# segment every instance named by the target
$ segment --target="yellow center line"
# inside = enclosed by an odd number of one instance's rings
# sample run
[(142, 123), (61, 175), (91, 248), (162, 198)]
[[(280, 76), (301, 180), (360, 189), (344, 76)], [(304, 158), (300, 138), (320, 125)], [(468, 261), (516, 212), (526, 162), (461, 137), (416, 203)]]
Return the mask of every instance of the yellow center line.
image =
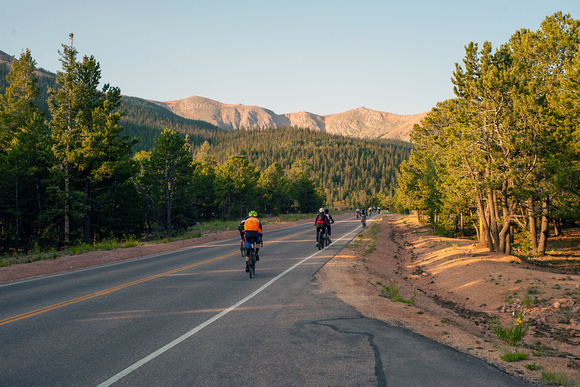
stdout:
[[(41, 314), (86, 300), (105, 295), (136, 285), (150, 281), (159, 278), (170, 275), (196, 267), (227, 258), (239, 253), (237, 252), (238, 251), (185, 266), (161, 273), (123, 284), (79, 297), (41, 308), (21, 314), (0, 320), (0, 326), (21, 320)], [(269, 243), (276, 243), (282, 241), (291, 237), (303, 234), (310, 230), (307, 230), (303, 232), (290, 235), (276, 240)]]

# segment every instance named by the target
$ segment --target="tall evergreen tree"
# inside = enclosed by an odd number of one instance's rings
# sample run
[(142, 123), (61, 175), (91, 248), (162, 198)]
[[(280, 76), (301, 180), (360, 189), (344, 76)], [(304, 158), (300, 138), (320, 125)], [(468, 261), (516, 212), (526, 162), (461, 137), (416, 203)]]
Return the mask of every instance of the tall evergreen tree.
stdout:
[(73, 45), (73, 35), (70, 34), (71, 44), (63, 47), (61, 62), (64, 70), (57, 73), (57, 82), (61, 87), (56, 90), (51, 90), (50, 108), (52, 115), (52, 132), (55, 143), (54, 152), (60, 163), (59, 171), (56, 175), (64, 184), (63, 194), (65, 223), (64, 228), (65, 243), (70, 243), (71, 217), (82, 221), (82, 238), (89, 243), (94, 237), (94, 229), (92, 221), (97, 211), (105, 202), (96, 194), (106, 197), (106, 192), (126, 183), (130, 177), (131, 163), (131, 148), (137, 140), (130, 142), (127, 136), (121, 136), (122, 127), (118, 123), (122, 115), (120, 111), (121, 92), (118, 88), (105, 84), (101, 90), (98, 89), (101, 79), (100, 65), (93, 56), (85, 56), (81, 62), (76, 61), (77, 51)]
[(44, 195), (44, 181), (47, 169), (50, 162), (49, 145), (47, 130), (43, 117), (34, 101), (39, 94), (35, 73), (35, 62), (32, 58), (30, 50), (25, 50), (19, 59), (13, 61), (11, 70), (7, 78), (9, 85), (4, 94), (0, 96), (0, 122), (2, 145), (2, 155), (4, 159), (0, 167), (1, 184), (2, 190), (7, 190), (1, 195), (8, 200), (2, 202), (8, 205), (3, 207), (4, 229), (10, 229), (14, 231), (15, 248), (28, 247), (32, 236), (37, 237), (41, 232), (42, 227), (39, 222), (43, 211)]
[(62, 234), (65, 245), (69, 245), (71, 241), (71, 217), (82, 218), (82, 210), (75, 199), (77, 196), (71, 183), (72, 177), (71, 165), (72, 151), (78, 147), (80, 142), (79, 129), (76, 124), (76, 120), (80, 106), (80, 92), (78, 88), (77, 59), (78, 52), (74, 45), (74, 34), (69, 34), (70, 45), (62, 45), (64, 51), (59, 51), (62, 70), (57, 72), (56, 81), (58, 86), (56, 90), (49, 87), (49, 108), (51, 115), (50, 127), (54, 144), (53, 151), (58, 163), (54, 168), (55, 178), (55, 184), (52, 188), (62, 205), (61, 211), (63, 218), (63, 225)]
[(188, 191), (192, 182), (192, 154), (188, 141), (182, 138), (180, 134), (167, 128), (155, 142), (155, 147), (149, 154), (143, 153), (136, 156), (142, 166), (141, 173), (136, 182), (139, 191), (144, 197), (145, 201), (151, 203), (151, 213), (157, 221), (165, 224), (166, 233), (171, 236), (173, 231), (174, 217), (174, 208), (186, 205), (188, 199)]

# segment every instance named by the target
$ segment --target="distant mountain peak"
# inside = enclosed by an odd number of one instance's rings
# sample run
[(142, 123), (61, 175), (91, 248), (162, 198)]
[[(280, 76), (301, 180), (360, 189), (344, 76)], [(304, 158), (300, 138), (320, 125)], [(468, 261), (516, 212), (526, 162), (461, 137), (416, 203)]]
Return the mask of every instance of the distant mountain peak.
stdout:
[(300, 127), (323, 131), (332, 134), (363, 138), (395, 138), (410, 141), (409, 135), (415, 123), (419, 123), (427, 112), (411, 115), (399, 115), (369, 109), (365, 107), (361, 107), (340, 113), (323, 116), (303, 111), (295, 113), (277, 114), (270, 110), (262, 107), (238, 104), (227, 104), (199, 96), (192, 96), (180, 100), (161, 102), (153, 102), (166, 108), (178, 115), (186, 118), (205, 121), (215, 125), (225, 130), (240, 129), (262, 129), (282, 127)]
[(0, 60), (5, 61), (12, 62), (14, 58), (6, 53), (0, 50)]

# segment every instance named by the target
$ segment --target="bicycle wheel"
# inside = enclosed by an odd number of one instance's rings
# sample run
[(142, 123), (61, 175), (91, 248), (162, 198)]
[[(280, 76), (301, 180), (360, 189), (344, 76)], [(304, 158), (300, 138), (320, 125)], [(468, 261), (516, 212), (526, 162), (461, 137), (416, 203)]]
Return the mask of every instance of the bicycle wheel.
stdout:
[(242, 257), (245, 258), (246, 249), (245, 245), (245, 241), (242, 240), (240, 243), (240, 252)]
[(319, 232), (317, 236), (318, 238), (317, 243), (318, 241), (318, 248), (320, 251), (323, 247), (323, 233), (321, 232)]
[(249, 275), (251, 279), (255, 273), (255, 251), (253, 248), (250, 250), (249, 261)]
[(329, 237), (328, 232), (325, 232), (324, 239), (325, 247), (329, 246), (330, 242), (329, 244)]

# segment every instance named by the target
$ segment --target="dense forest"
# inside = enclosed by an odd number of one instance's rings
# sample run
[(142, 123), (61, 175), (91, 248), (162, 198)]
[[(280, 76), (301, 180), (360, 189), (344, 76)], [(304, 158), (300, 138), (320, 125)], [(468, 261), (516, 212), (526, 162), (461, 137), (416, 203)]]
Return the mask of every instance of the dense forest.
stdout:
[(414, 209), (428, 218), (437, 230), (448, 233), (465, 232), (464, 225), (471, 224), (480, 241), (492, 251), (511, 254), (515, 243), (522, 254), (545, 255), (549, 235), (560, 235), (564, 224), (578, 221), (580, 213), (580, 24), (568, 15), (557, 13), (545, 19), (537, 31), (523, 29), (515, 32), (508, 42), (494, 50), (488, 41), (481, 46), (472, 42), (467, 45), (463, 65), (457, 64), (452, 78), (456, 98), (439, 103), (420, 124), (415, 126), (411, 136), (416, 147), (408, 160), (402, 164), (396, 199), (397, 206)]
[(340, 137), (298, 128), (224, 131), (208, 123), (185, 119), (151, 102), (122, 96), (120, 89), (101, 82), (100, 63), (92, 56), (79, 57), (70, 35), (70, 45), (63, 45), (59, 52), (62, 69), (54, 74), (38, 68), (28, 49), (17, 59), (0, 62), (0, 251), (4, 253), (68, 246), (81, 242), (89, 243), (112, 237), (118, 238), (150, 232), (162, 232), (170, 236), (176, 230), (184, 230), (196, 223), (216, 218), (239, 219), (255, 209), (262, 215), (295, 212), (314, 212), (321, 206), (344, 209), (360, 205), (376, 205), (386, 207), (393, 193), (398, 165), (409, 155), (411, 144), (395, 141), (366, 141)]
[(387, 207), (396, 186), (396, 177), (401, 162), (407, 158), (412, 147), (410, 143), (394, 140), (363, 140), (331, 135), (321, 132), (297, 128), (282, 128), (265, 130), (221, 132), (206, 133), (197, 138), (190, 136), (195, 142), (208, 141), (215, 156), (219, 162), (223, 162), (231, 154), (243, 155), (256, 166), (263, 169), (274, 163), (278, 163), (285, 169), (289, 169), (293, 163), (299, 160), (307, 160), (312, 166), (315, 178), (322, 189), (327, 202), (332, 208), (353, 209), (357, 206), (370, 205)]

